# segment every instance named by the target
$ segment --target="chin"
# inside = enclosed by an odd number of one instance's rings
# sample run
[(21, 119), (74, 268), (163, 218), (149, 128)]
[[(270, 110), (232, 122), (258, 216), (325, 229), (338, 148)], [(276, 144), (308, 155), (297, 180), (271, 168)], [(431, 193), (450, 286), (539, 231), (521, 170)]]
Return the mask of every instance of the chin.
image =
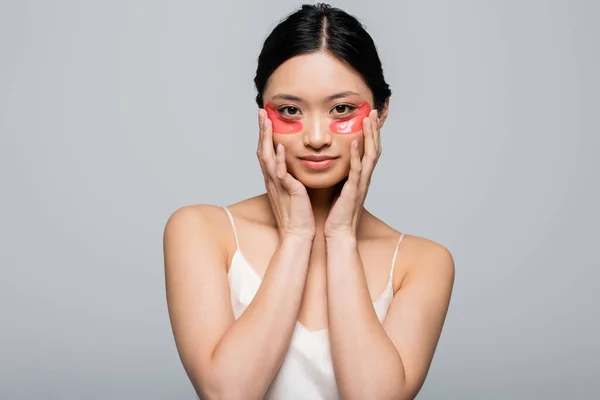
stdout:
[(332, 188), (338, 184), (347, 177), (342, 175), (336, 174), (320, 173), (322, 174), (307, 175), (309, 174), (301, 174), (294, 177), (299, 181), (307, 188), (313, 189), (317, 189)]

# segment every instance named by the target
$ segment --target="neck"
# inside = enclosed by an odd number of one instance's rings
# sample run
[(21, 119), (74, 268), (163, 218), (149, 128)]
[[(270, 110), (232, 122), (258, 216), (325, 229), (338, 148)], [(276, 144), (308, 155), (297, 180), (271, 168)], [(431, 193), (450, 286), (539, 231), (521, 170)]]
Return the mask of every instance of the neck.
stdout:
[(307, 192), (310, 199), (314, 215), (317, 235), (322, 235), (325, 223), (334, 200), (341, 190), (341, 189), (345, 180), (333, 187), (316, 189), (307, 188)]

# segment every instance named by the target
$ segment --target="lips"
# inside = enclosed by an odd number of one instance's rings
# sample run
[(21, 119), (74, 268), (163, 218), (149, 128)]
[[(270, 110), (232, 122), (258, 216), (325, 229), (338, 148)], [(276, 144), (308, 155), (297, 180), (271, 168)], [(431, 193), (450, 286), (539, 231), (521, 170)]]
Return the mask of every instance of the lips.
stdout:
[(338, 157), (327, 156), (323, 155), (308, 155), (310, 156), (301, 157), (300, 159), (303, 165), (308, 168), (317, 170), (322, 169), (326, 169), (332, 165)]
[(330, 160), (333, 160), (339, 157), (328, 156), (322, 155), (307, 155), (309, 156), (301, 157), (300, 157), (302, 160), (318, 162)]

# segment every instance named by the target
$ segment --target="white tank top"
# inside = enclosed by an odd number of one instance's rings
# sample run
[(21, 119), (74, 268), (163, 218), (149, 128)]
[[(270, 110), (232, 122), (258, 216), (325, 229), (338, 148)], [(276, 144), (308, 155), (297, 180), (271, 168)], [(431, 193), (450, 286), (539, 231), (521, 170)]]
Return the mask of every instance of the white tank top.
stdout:
[[(334, 373), (329, 342), (328, 329), (312, 331), (305, 327), (301, 322), (297, 321), (293, 333), (288, 351), (264, 398), (270, 400), (327, 400), (339, 398)], [(254, 297), (262, 281), (258, 275), (241, 253), (233, 216), (228, 209), (224, 207), (231, 222), (236, 242), (236, 250), (232, 258), (228, 274), (231, 301), (235, 319), (239, 318)], [(387, 285), (382, 294), (372, 304), (381, 323), (384, 319), (394, 297), (392, 279), (395, 262), (399, 246), (405, 234), (401, 234), (393, 255), (391, 269)]]

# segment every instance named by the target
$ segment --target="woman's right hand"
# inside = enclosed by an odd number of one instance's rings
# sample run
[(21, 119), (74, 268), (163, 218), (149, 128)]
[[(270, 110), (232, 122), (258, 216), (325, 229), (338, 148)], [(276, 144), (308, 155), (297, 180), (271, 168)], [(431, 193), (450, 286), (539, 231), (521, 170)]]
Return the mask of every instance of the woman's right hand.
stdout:
[(278, 144), (276, 152), (274, 148), (272, 123), (267, 116), (264, 109), (259, 109), (258, 115), (260, 132), (257, 151), (257, 155), (264, 178), (267, 192), (271, 205), (272, 210), (277, 222), (280, 238), (290, 235), (312, 240), (315, 235), (315, 222), (311, 204), (305, 186), (293, 177), (287, 170), (285, 158), (285, 150), (282, 144)]

